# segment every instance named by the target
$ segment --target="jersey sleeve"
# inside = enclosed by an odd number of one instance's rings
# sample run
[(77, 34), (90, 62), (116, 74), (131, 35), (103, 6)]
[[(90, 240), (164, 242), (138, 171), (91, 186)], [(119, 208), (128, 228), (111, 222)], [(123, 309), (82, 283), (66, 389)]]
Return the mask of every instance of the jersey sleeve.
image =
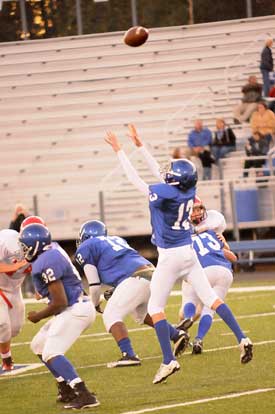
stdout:
[(90, 244), (91, 244), (89, 240), (89, 245), (85, 242), (78, 248), (75, 254), (75, 259), (78, 264), (84, 269), (84, 266), (88, 264), (96, 266), (96, 261), (94, 255), (95, 244), (93, 244), (93, 248)]
[(147, 195), (148, 195), (148, 186), (140, 177), (138, 173), (128, 158), (123, 150), (121, 150), (116, 153), (121, 164), (128, 179), (138, 190)]
[(141, 154), (146, 162), (146, 163), (148, 167), (152, 173), (158, 180), (163, 181), (160, 171), (160, 166), (156, 160), (144, 145), (137, 150), (141, 153)]
[(163, 183), (161, 183), (157, 184), (149, 185), (149, 202), (157, 207), (161, 207), (164, 201), (168, 199), (173, 199), (175, 195), (174, 194), (173, 188), (171, 187), (167, 184)]

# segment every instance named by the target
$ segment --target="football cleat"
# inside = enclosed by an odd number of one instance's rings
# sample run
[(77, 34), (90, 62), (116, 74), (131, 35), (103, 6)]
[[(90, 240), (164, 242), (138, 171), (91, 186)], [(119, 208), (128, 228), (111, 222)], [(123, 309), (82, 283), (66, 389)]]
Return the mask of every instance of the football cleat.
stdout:
[(248, 337), (242, 339), (239, 345), (240, 351), (241, 351), (240, 360), (242, 364), (245, 364), (251, 361), (253, 357), (253, 345), (251, 341)]
[(84, 382), (80, 382), (75, 385), (74, 390), (76, 395), (74, 399), (71, 402), (64, 406), (65, 409), (68, 409), (79, 410), (100, 405), (100, 403), (97, 399), (95, 394), (90, 392), (86, 387), (85, 383)]
[(192, 355), (193, 354), (201, 354), (203, 350), (203, 341), (200, 339), (196, 338), (193, 343)]
[(137, 355), (133, 356), (129, 356), (128, 354), (124, 352), (122, 355), (122, 359), (121, 357), (118, 361), (111, 362), (107, 364), (107, 367), (110, 368), (122, 367), (137, 366), (141, 365), (141, 361)]
[(184, 353), (188, 346), (190, 337), (185, 331), (180, 330), (178, 339), (174, 342), (174, 355), (175, 357), (179, 356)]
[(162, 363), (154, 378), (153, 383), (153, 384), (157, 384), (162, 382), (167, 379), (166, 378), (179, 370), (180, 370), (180, 366), (178, 362), (176, 360), (172, 360), (169, 364), (166, 364)]
[(176, 329), (182, 330), (186, 332), (187, 332), (189, 328), (193, 325), (194, 322), (192, 318), (186, 318), (180, 322), (179, 323), (176, 327)]
[(6, 357), (8, 358), (3, 358), (2, 361), (2, 371), (12, 371), (14, 368), (14, 364), (12, 358), (13, 357)]
[(66, 403), (71, 402), (76, 396), (76, 394), (71, 386), (64, 381), (57, 383), (58, 389), (57, 402), (62, 402)]

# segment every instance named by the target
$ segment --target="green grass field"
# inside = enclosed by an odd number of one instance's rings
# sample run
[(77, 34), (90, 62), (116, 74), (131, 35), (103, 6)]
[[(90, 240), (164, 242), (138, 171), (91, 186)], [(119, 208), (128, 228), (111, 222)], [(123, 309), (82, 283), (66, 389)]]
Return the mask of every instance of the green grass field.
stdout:
[[(153, 385), (152, 380), (161, 361), (159, 347), (153, 330), (136, 324), (128, 318), (127, 322), (135, 350), (142, 359), (142, 367), (108, 369), (105, 364), (120, 357), (119, 351), (111, 336), (105, 333), (100, 314), (98, 315), (95, 324), (79, 338), (67, 355), (91, 390), (95, 391), (101, 403), (101, 406), (85, 411), (102, 414), (141, 413), (151, 412), (156, 413), (218, 414), (225, 412), (229, 414), (247, 414), (255, 413), (274, 414), (275, 407), (275, 296), (273, 291), (258, 291), (245, 293), (232, 293), (228, 295), (227, 302), (232, 308), (242, 327), (254, 343), (254, 360), (245, 366), (239, 363), (239, 353), (235, 339), (223, 322), (216, 318), (212, 328), (204, 342), (204, 353), (200, 355), (191, 355), (190, 350), (180, 358), (181, 370), (170, 378), (163, 384)], [(66, 412), (62, 405), (56, 403), (56, 383), (45, 368), (41, 367), (13, 377), (0, 376), (1, 402), (1, 414), (58, 414)], [(30, 350), (29, 343), (42, 324), (33, 324), (26, 322), (21, 334), (13, 340), (13, 359), (18, 363), (39, 362)], [(171, 297), (166, 311), (170, 321), (176, 323), (181, 297)], [(238, 286), (249, 286), (249, 282), (243, 283), (237, 282)], [(194, 336), (197, 324), (189, 332)], [(26, 310), (33, 309), (36, 305), (28, 305)]]

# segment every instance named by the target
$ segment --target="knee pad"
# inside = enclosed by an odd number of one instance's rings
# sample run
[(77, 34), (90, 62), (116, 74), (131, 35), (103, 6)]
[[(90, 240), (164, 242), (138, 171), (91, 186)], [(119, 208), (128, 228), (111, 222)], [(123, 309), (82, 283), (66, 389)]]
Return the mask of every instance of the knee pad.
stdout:
[(109, 310), (108, 308), (105, 308), (103, 315), (103, 321), (107, 332), (109, 332), (111, 327), (117, 322), (122, 322), (123, 320), (122, 316), (120, 314), (117, 310), (113, 308)]
[(48, 361), (57, 356), (61, 354), (56, 352), (55, 352), (52, 350), (50, 350), (46, 348), (46, 349), (43, 350), (42, 355), (42, 360), (47, 363)]
[(30, 346), (30, 347), (32, 351), (35, 355), (42, 355), (44, 346), (44, 341), (39, 333), (32, 339)]
[(17, 336), (20, 332), (22, 328), (23, 324), (24, 323), (22, 323), (12, 326), (11, 335), (13, 337)]
[(11, 328), (9, 323), (3, 322), (1, 323), (0, 324), (0, 343), (4, 343), (9, 341), (11, 338)]
[(164, 313), (164, 308), (161, 306), (155, 303), (153, 303), (149, 298), (148, 307), (148, 312), (150, 316), (160, 313)]

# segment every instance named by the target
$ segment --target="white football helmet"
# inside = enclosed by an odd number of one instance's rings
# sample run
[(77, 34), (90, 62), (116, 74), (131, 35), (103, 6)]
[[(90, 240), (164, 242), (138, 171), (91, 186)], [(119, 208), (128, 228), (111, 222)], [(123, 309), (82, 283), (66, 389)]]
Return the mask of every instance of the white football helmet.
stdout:
[(23, 254), (20, 247), (19, 240), (18, 241), (19, 234), (17, 231), (10, 229), (5, 229), (0, 231), (0, 243), (1, 255), (5, 260), (6, 261), (11, 263), (15, 261), (19, 261), (23, 260)]

